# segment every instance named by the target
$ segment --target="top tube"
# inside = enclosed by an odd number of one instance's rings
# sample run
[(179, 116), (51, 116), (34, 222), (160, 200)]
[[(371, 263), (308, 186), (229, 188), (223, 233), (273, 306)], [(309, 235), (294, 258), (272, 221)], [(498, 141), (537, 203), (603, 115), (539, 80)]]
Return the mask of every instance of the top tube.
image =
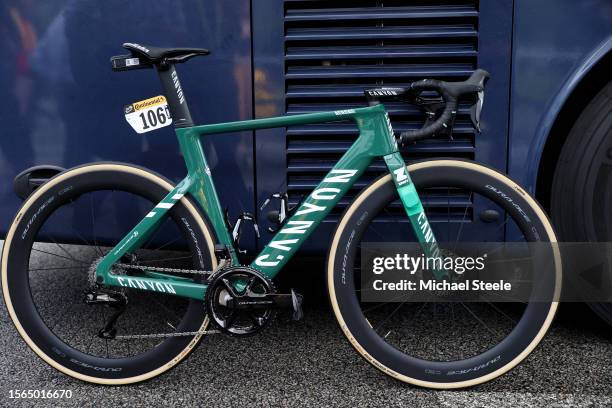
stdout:
[(339, 121), (350, 119), (357, 120), (361, 117), (378, 114), (385, 113), (384, 105), (381, 104), (369, 107), (322, 112), (294, 115), (257, 119), (242, 121), (200, 125), (183, 129), (189, 129), (196, 132), (200, 135), (226, 133), (248, 130), (282, 127), (305, 124)]

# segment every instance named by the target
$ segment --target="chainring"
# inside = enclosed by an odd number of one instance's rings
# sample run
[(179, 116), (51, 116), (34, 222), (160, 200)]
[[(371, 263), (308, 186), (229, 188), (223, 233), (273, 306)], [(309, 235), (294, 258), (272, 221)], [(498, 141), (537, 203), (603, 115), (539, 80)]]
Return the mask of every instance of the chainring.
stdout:
[(275, 294), (276, 290), (272, 281), (255, 269), (245, 266), (236, 266), (223, 269), (214, 274), (209, 281), (205, 300), (207, 311), (212, 323), (224, 333), (235, 336), (249, 336), (257, 333), (267, 326), (273, 319), (277, 312), (265, 299), (266, 295)]

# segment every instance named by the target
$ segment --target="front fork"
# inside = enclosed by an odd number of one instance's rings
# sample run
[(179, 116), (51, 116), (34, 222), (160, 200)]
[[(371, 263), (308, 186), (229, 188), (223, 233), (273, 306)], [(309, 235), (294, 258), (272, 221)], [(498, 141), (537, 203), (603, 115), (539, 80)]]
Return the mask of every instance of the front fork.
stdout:
[[(403, 205), (411, 223), (414, 232), (419, 242), (423, 252), (427, 258), (437, 258), (441, 256), (439, 247), (426, 215), (419, 196), (409, 174), (404, 160), (399, 152), (395, 152), (383, 157), (389, 170)], [(444, 270), (433, 269), (433, 273), (436, 279), (440, 279), (446, 276), (447, 272)]]

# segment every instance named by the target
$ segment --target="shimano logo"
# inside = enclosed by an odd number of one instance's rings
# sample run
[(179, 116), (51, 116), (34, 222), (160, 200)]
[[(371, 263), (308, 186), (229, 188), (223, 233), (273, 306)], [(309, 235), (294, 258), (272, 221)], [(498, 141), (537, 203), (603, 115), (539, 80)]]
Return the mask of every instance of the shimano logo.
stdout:
[(179, 80), (176, 71), (172, 71), (171, 75), (179, 100), (180, 104), (183, 104), (185, 100), (182, 88)]

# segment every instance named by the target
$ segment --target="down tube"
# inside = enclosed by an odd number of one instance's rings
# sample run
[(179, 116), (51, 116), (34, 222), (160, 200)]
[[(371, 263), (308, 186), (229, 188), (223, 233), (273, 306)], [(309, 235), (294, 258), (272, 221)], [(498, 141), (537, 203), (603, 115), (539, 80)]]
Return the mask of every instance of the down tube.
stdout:
[(303, 202), (292, 217), (288, 219), (282, 228), (264, 248), (255, 260), (251, 263), (251, 267), (257, 269), (271, 279), (275, 276), (295, 253), (302, 244), (360, 176), (373, 159), (369, 152), (357, 140), (319, 184)]

